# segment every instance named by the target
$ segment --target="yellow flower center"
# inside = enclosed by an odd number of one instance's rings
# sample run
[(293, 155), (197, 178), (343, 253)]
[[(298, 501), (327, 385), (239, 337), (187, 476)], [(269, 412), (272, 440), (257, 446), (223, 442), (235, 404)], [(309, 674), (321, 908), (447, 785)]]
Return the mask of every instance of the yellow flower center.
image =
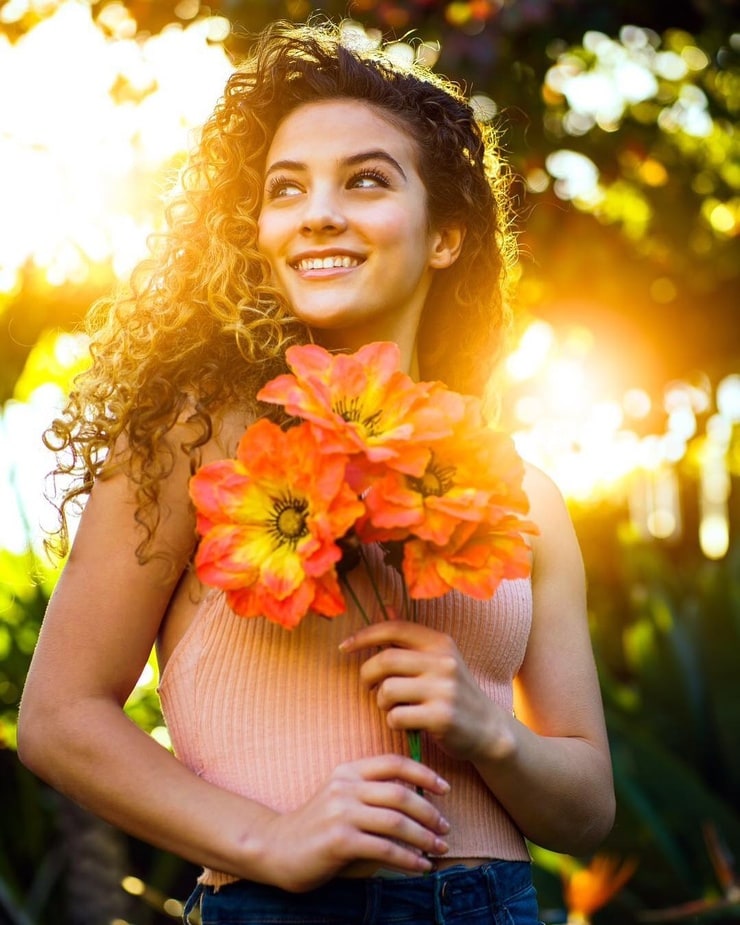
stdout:
[(380, 423), (382, 415), (382, 410), (379, 410), (369, 415), (364, 415), (364, 410), (359, 395), (349, 399), (345, 398), (341, 399), (333, 406), (332, 410), (341, 416), (344, 421), (359, 424), (365, 429), (367, 436), (371, 437), (376, 436), (381, 432)]
[(303, 499), (287, 496), (275, 500), (273, 508), (270, 531), (271, 534), (278, 545), (288, 545), (295, 548), (300, 538), (308, 534), (307, 517), (308, 503)]
[(441, 496), (451, 489), (454, 483), (454, 477), (456, 470), (454, 466), (441, 466), (432, 454), (432, 456), (422, 477), (409, 479), (412, 489), (425, 497), (432, 496)]

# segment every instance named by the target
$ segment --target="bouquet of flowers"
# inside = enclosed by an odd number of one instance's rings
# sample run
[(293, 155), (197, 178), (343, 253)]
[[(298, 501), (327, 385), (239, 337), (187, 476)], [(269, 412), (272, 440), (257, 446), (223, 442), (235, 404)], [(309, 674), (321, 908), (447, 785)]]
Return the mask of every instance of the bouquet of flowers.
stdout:
[(260, 400), (281, 405), (297, 423), (284, 429), (264, 418), (253, 423), (242, 436), (235, 459), (221, 460), (202, 466), (189, 483), (201, 539), (194, 564), (202, 582), (225, 590), (230, 608), (243, 617), (263, 616), (291, 630), (310, 612), (332, 618), (347, 610), (343, 589), (354, 596), (345, 565), (351, 553), (361, 562), (365, 544), (380, 543), (386, 551), (386, 562), (401, 572), (408, 601), (438, 597), (453, 589), (480, 599), (491, 598), (502, 579), (526, 577), (531, 565), (525, 534), (538, 532), (524, 517), (529, 505), (522, 487), (523, 465), (509, 437), (486, 424), (479, 399), (457, 393), (438, 382), (415, 382), (400, 369), (400, 350), (394, 343), (380, 342), (367, 345), (353, 354), (332, 354), (316, 345), (290, 347), (285, 357), (292, 372), (269, 381), (257, 395)]

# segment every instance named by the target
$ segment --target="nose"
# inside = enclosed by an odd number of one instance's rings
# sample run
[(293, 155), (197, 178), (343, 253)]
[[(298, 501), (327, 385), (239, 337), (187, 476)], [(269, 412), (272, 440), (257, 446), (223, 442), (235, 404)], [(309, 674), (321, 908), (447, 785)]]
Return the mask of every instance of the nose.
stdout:
[(339, 233), (347, 227), (347, 222), (338, 196), (335, 191), (322, 187), (316, 187), (307, 194), (302, 219), (302, 234), (329, 233)]

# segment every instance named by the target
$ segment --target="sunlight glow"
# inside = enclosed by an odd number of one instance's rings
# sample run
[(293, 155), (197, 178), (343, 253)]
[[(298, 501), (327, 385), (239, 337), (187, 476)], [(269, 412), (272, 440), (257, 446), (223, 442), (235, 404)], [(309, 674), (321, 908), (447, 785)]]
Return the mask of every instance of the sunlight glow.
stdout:
[[(195, 130), (212, 109), (231, 67), (221, 43), (228, 35), (228, 21), (221, 17), (206, 17), (184, 27), (174, 23), (157, 35), (136, 37), (137, 25), (122, 3), (106, 4), (93, 19), (92, 4), (79, 0), (62, 0), (54, 11), (13, 43), (0, 40), (0, 85), (19, 89), (0, 95), (0, 194), (4, 220), (0, 226), (0, 291), (11, 292), (26, 262), (43, 269), (50, 286), (84, 282), (93, 264), (110, 262), (116, 275), (124, 278), (145, 251), (146, 236), (157, 227), (159, 200)], [(22, 3), (3, 7), (4, 18), (23, 15)]]
[[(691, 452), (701, 471), (697, 486), (700, 515), (699, 543), (706, 557), (721, 558), (727, 552), (729, 540), (728, 502), (731, 486), (727, 462), (734, 434), (733, 424), (740, 420), (740, 376), (732, 375), (719, 382), (715, 396), (706, 377), (697, 373), (692, 382), (676, 381), (669, 383), (657, 401), (640, 388), (629, 388), (618, 399), (610, 382), (599, 379), (590, 354), (598, 348), (591, 338), (579, 336), (580, 328), (558, 333), (544, 322), (535, 321), (523, 334), (506, 367), (514, 397), (509, 409), (515, 445), (523, 457), (549, 473), (567, 499), (583, 504), (623, 504), (636, 534), (646, 540), (676, 541), (685, 529), (678, 471)], [(631, 427), (657, 415), (663, 416), (663, 429), (639, 435)], [(700, 433), (699, 420), (704, 421), (704, 433)]]
[[(570, 53), (561, 57), (546, 75), (546, 85), (565, 98), (571, 110), (583, 117), (589, 127), (597, 125), (608, 130), (619, 123), (628, 105), (641, 102), (654, 96), (659, 88), (655, 74), (655, 51), (647, 39), (647, 32), (633, 28), (630, 34), (622, 34), (623, 43), (596, 31), (586, 32), (583, 41), (584, 49), (591, 54), (592, 65), (588, 66), (585, 59)], [(644, 41), (635, 41), (638, 36)]]
[(724, 378), (719, 384), (717, 390), (717, 406), (722, 417), (731, 422), (740, 422), (740, 375), (736, 374), (732, 374)]
[[(129, 7), (117, 0), (101, 4), (88, 0), (9, 0), (0, 6), (0, 22), (13, 23), (30, 14), (38, 22), (12, 43), (0, 33), (0, 86), (14, 91), (0, 94), (0, 294), (17, 295), (29, 266), (39, 269), (50, 286), (81, 285), (102, 265), (122, 280), (145, 253), (147, 236), (161, 225), (161, 201), (233, 67), (223, 46), (231, 27), (224, 16), (200, 15), (198, 2), (180, 0), (174, 11), (181, 18), (155, 35), (141, 33)], [(698, 458), (701, 545), (708, 557), (719, 558), (728, 550), (728, 459), (740, 417), (740, 375), (727, 376), (713, 393), (707, 382), (671, 382), (661, 397), (633, 387), (621, 394), (593, 365), (594, 335), (580, 327), (558, 335), (547, 321), (532, 320), (504, 365), (512, 396), (508, 422), (522, 455), (549, 473), (567, 497), (584, 503), (624, 503), (637, 529), (646, 536), (670, 540), (683, 530), (675, 471), (690, 453)], [(662, 109), (657, 117), (661, 130), (704, 138), (713, 130), (706, 93), (693, 81), (710, 63), (693, 44), (660, 49), (661, 38), (649, 30), (626, 25), (616, 40), (594, 30), (584, 35), (583, 50), (562, 54), (548, 72), (544, 90), (559, 108), (559, 135), (616, 130), (630, 108), (653, 99)], [(20, 551), (34, 544), (54, 513), (38, 489), (53, 461), (39, 439), (63, 399), (71, 372), (81, 367), (85, 345), (79, 336), (55, 333), (32, 350), (15, 394), (0, 416), (0, 501), (4, 546)], [(609, 221), (621, 221), (627, 234), (638, 235), (651, 218), (649, 202), (637, 187), (605, 186), (596, 163), (566, 145), (526, 173), (529, 189), (543, 191), (553, 182), (554, 194)], [(707, 233), (730, 237), (740, 230), (740, 199), (713, 199), (710, 185), (702, 211)], [(667, 183), (666, 167), (651, 157), (635, 156), (628, 169), (648, 188)], [(395, 42), (388, 51), (401, 65), (419, 57), (432, 66), (440, 50), (438, 44)], [(347, 20), (342, 41), (349, 46), (379, 49), (382, 34)], [(676, 298), (676, 282), (663, 275), (650, 283), (651, 298), (664, 305)], [(478, 111), (493, 118), (497, 104), (481, 94), (473, 100)], [(665, 99), (659, 95), (663, 81), (677, 82)], [(470, 10), (469, 4), (449, 4), (449, 10)]]
[(599, 183), (599, 171), (595, 164), (586, 156), (576, 151), (561, 149), (549, 155), (546, 160), (546, 166), (549, 173), (556, 178), (554, 189), (559, 198), (566, 200), (580, 199), (593, 205), (600, 200), (601, 194)]
[(533, 321), (525, 330), (516, 349), (508, 357), (506, 363), (507, 371), (514, 380), (521, 380), (529, 378), (536, 374), (544, 364), (555, 338), (552, 327), (544, 321)]

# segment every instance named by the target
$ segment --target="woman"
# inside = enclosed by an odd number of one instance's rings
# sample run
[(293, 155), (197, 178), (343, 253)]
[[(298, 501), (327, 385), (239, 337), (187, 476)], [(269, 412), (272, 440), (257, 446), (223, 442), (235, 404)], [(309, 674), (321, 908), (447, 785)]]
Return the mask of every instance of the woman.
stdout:
[[(513, 254), (505, 210), (505, 178), (491, 127), (479, 125), (457, 88), (418, 65), (395, 67), (380, 50), (343, 41), (342, 29), (324, 23), (305, 26), (273, 25), (230, 79), (169, 210), (170, 231), (134, 276), (130, 293), (99, 305), (91, 317), (93, 365), (80, 380), (48, 440), (68, 453), (58, 470), (80, 476), (62, 504), (89, 493), (69, 558), (48, 610), (23, 697), (19, 734), (21, 760), (48, 782), (117, 826), (205, 867), (198, 890), (204, 923), (280, 921), (537, 922), (526, 838), (559, 852), (591, 852), (612, 824), (614, 805), (608, 748), (587, 626), (581, 558), (563, 502), (545, 475), (529, 467), (524, 481), (539, 534), (532, 542), (532, 580), (504, 581), (492, 601), (474, 606), (455, 593), (419, 607), (419, 620), (363, 623), (354, 604), (336, 621), (310, 616), (293, 632), (230, 612), (221, 593), (203, 588), (192, 570), (196, 525), (187, 485), (198, 466), (233, 455), (245, 427), (267, 412), (255, 393), (282, 368), (287, 346), (312, 340), (333, 351), (355, 350), (372, 341), (395, 341), (408, 374), (481, 395), (504, 332), (506, 284)], [(161, 696), (177, 757), (126, 720), (122, 709), (155, 643), (161, 671)], [(406, 757), (403, 733), (418, 728), (426, 737), (423, 763)], [(389, 601), (399, 593), (386, 569), (375, 577)], [(359, 598), (372, 599), (360, 576)]]

